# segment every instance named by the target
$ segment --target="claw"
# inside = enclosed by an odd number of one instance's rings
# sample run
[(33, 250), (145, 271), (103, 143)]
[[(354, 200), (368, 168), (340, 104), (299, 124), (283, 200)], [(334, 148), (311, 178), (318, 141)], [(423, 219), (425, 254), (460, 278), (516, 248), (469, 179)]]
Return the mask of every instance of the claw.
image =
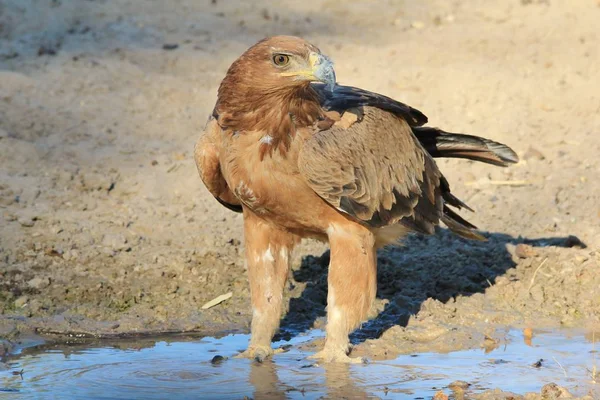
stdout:
[(331, 362), (351, 364), (368, 364), (368, 359), (361, 357), (350, 357), (342, 351), (334, 351), (325, 349), (317, 353), (308, 357), (310, 359), (314, 359), (318, 360), (322, 362)]
[(260, 363), (264, 362), (268, 357), (276, 353), (277, 351), (272, 349), (270, 346), (252, 346), (243, 352), (235, 356), (235, 358), (246, 358), (253, 359)]

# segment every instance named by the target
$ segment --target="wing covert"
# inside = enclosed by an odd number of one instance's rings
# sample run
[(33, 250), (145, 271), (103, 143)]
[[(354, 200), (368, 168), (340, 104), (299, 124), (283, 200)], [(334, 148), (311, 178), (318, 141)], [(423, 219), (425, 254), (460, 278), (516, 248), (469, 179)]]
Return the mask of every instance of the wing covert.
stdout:
[(442, 216), (443, 201), (439, 187), (441, 174), (433, 161), (419, 143), (407, 122), (389, 112), (373, 107), (363, 107), (363, 118), (347, 128), (334, 126), (330, 129), (317, 133), (305, 143), (299, 155), (299, 169), (309, 186), (322, 198), (333, 206), (370, 226), (381, 227), (399, 222), (421, 232), (431, 233)]

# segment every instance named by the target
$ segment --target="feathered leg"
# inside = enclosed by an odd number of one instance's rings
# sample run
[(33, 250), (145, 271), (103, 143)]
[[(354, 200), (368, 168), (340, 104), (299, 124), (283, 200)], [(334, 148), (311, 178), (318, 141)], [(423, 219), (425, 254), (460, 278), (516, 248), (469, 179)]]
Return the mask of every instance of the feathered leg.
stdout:
[(250, 286), (253, 315), (251, 326), (251, 337), (249, 348), (239, 356), (253, 358), (261, 361), (275, 352), (271, 347), (271, 340), (279, 326), (281, 316), (283, 291), (289, 268), (290, 255), (295, 245), (299, 239), (294, 235), (262, 220), (250, 211), (244, 209), (244, 216), (245, 254), (247, 265)]
[(365, 320), (374, 300), (376, 293), (376, 255), (374, 235), (366, 228), (351, 221), (343, 225), (332, 225), (328, 232), (331, 251), (331, 256), (328, 279), (328, 293), (327, 304), (328, 319), (326, 331), (327, 335), (324, 349), (311, 357), (325, 361), (346, 362), (362, 362), (362, 360), (348, 357), (349, 349), (349, 333), (358, 327), (359, 323)]

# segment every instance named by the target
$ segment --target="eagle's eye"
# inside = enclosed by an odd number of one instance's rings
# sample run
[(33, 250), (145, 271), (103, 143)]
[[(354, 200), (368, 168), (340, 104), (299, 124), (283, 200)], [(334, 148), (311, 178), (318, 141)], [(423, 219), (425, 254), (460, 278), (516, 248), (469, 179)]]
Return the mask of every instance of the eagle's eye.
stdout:
[(273, 57), (273, 61), (275, 65), (281, 67), (285, 66), (289, 63), (290, 59), (291, 58), (287, 55), (283, 54), (275, 54)]

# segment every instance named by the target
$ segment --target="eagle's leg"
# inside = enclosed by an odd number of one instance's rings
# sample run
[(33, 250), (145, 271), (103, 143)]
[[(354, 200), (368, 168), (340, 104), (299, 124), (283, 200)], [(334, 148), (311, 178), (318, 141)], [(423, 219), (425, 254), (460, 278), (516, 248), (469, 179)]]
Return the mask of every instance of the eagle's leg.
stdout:
[(328, 281), (328, 291), (327, 306), (328, 318), (326, 332), (326, 340), (324, 349), (311, 357), (326, 361), (347, 362), (362, 362), (362, 359), (348, 357), (350, 347), (348, 335), (366, 318), (375, 298), (377, 286), (376, 279), (376, 255), (374, 235), (366, 228), (353, 222), (348, 222), (342, 226), (333, 224), (328, 233), (331, 251)]
[(293, 234), (279, 228), (263, 220), (250, 211), (244, 208), (244, 221), (245, 253), (249, 279), (253, 314), (251, 326), (251, 337), (248, 349), (239, 355), (243, 357), (253, 358), (259, 361), (263, 360), (274, 352), (271, 346), (271, 340), (279, 326), (281, 316), (283, 291), (289, 268), (290, 255), (295, 245), (299, 239)]

